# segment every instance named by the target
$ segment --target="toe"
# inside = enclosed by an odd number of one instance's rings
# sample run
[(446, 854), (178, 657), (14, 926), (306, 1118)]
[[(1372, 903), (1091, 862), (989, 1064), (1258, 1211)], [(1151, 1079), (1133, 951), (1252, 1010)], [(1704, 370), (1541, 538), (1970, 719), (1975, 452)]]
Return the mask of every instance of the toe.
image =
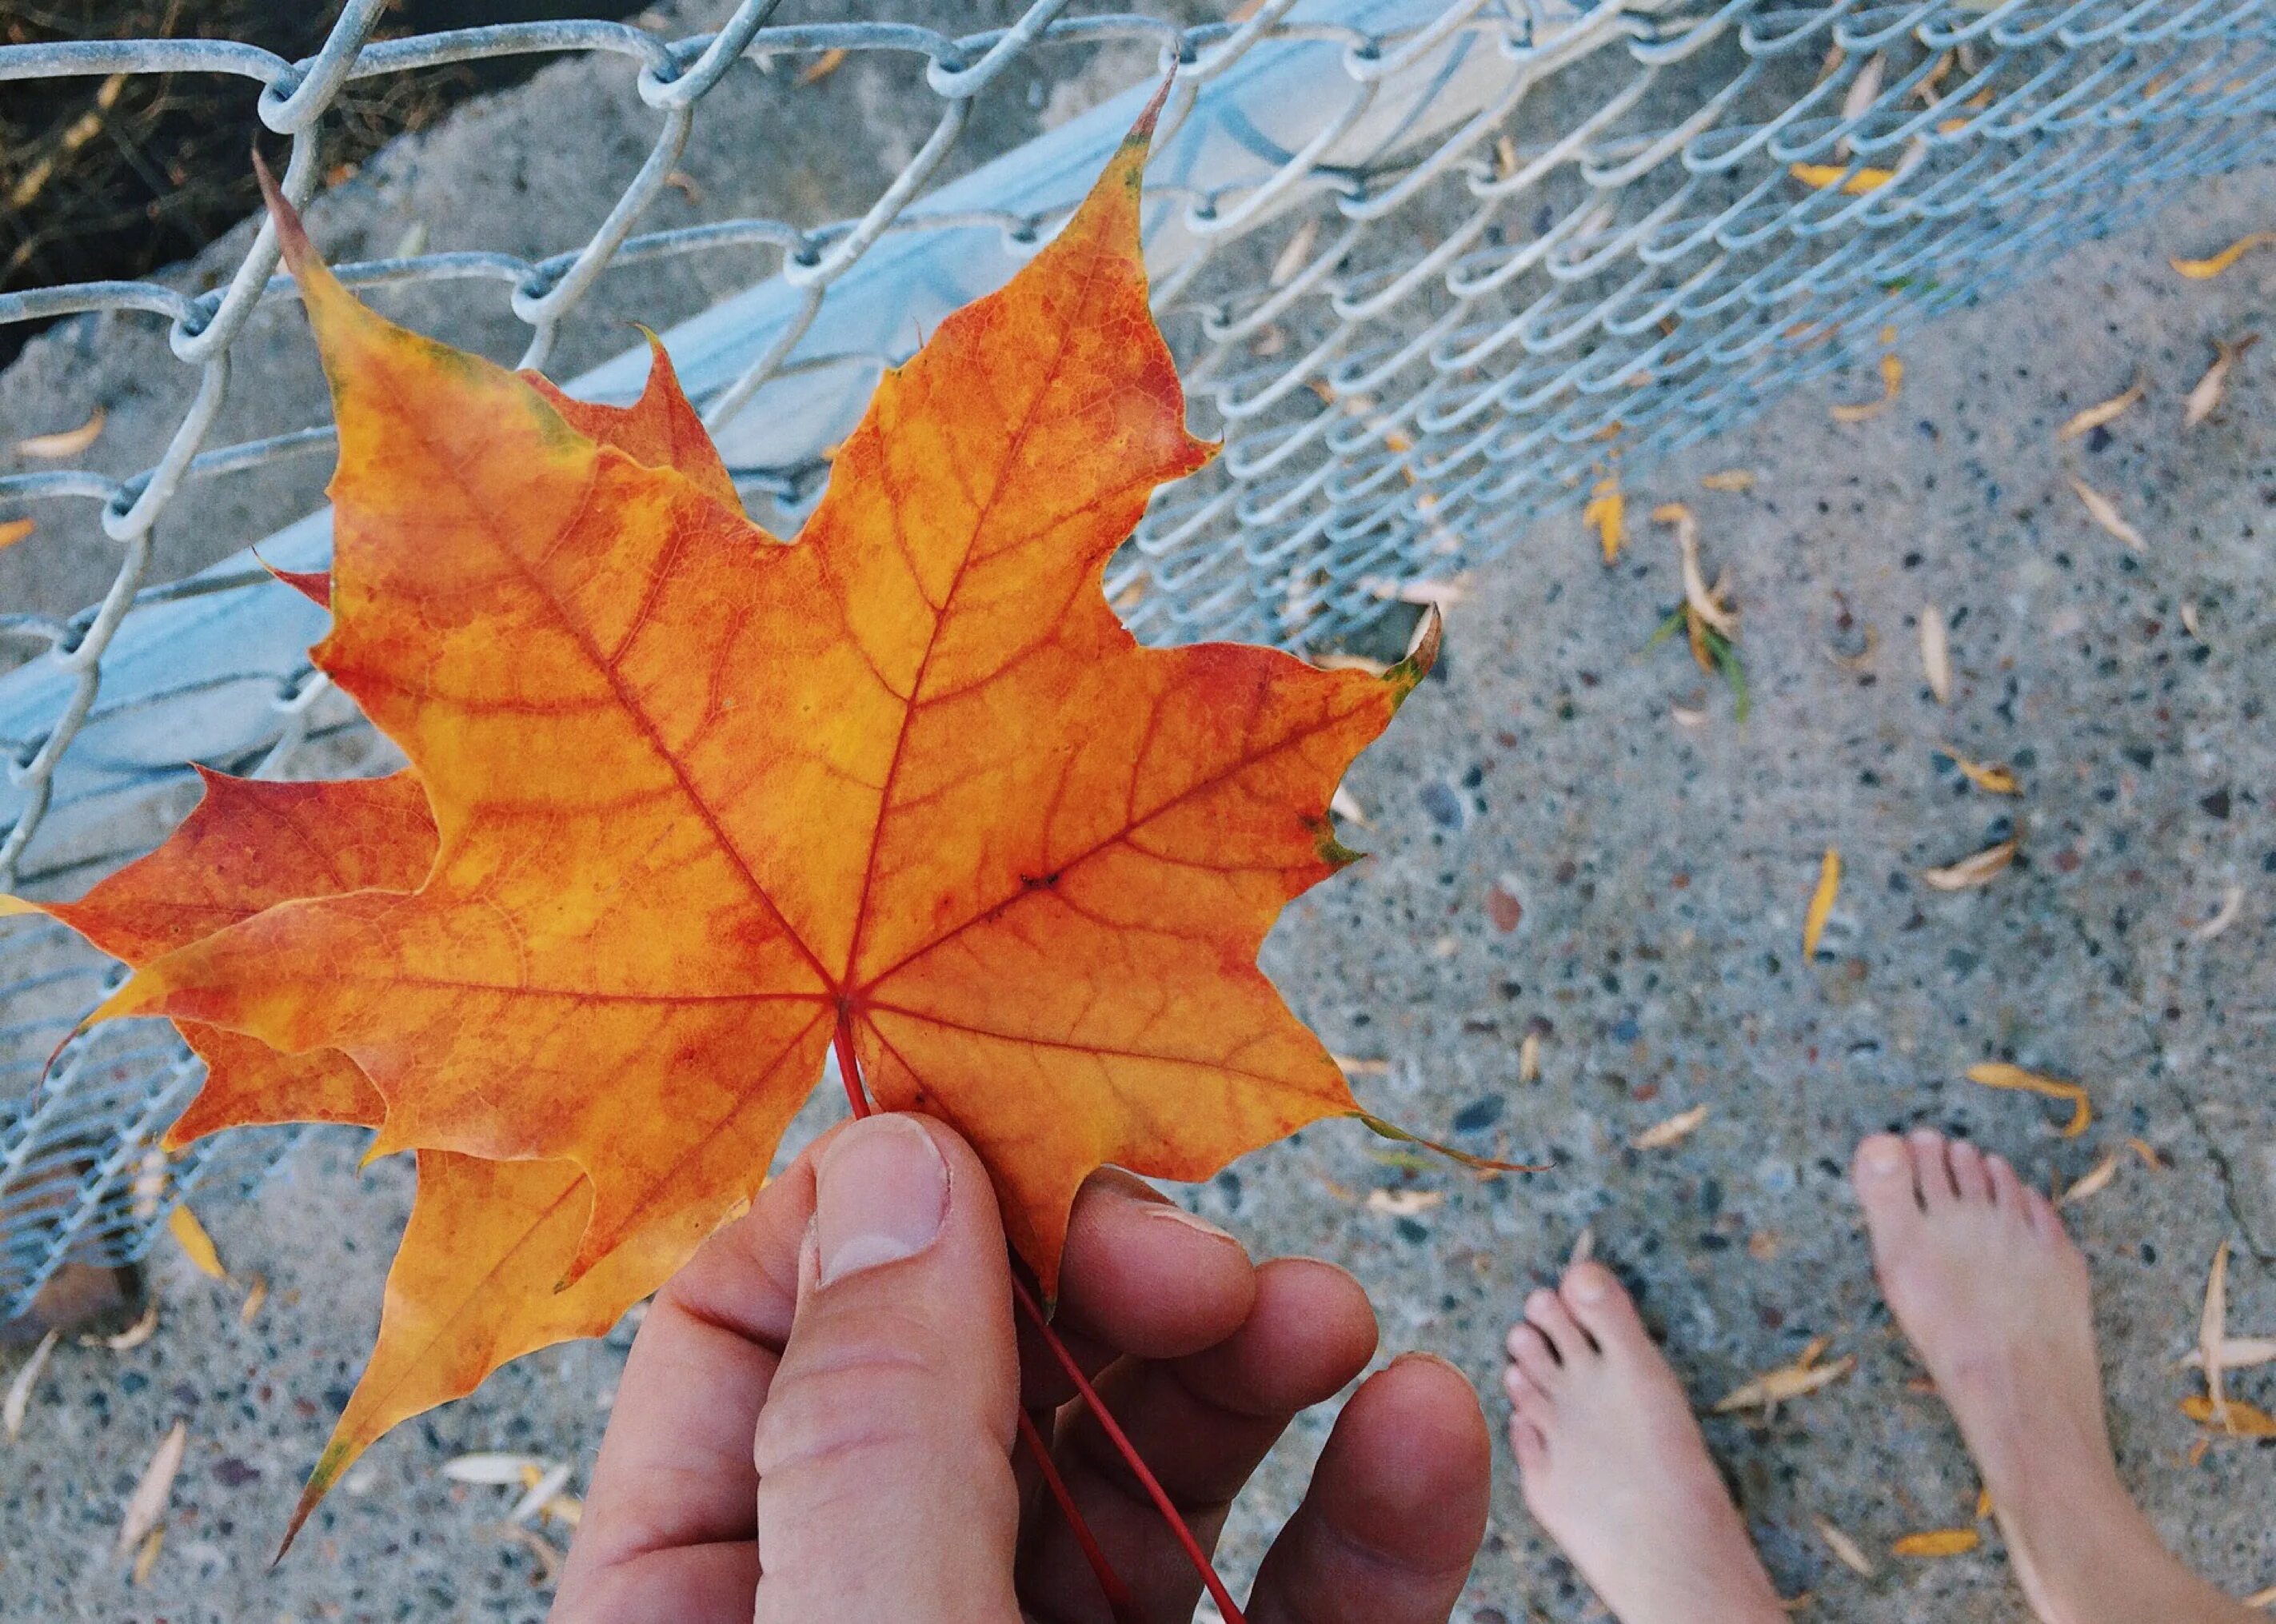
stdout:
[(1649, 1345), (1649, 1338), (1632, 1299), (1610, 1270), (1592, 1261), (1576, 1264), (1566, 1272), (1558, 1296), (1573, 1318), (1600, 1349)]
[(1946, 1138), (1932, 1129), (1916, 1129), (1908, 1136), (1915, 1166), (1916, 1182), (1924, 1208), (1932, 1214), (1953, 1206), (1958, 1199), (1958, 1190), (1953, 1180)]
[(2021, 1180), (2010, 1163), (2003, 1157), (1994, 1154), (1984, 1158), (1991, 1189), (1992, 1203), (2005, 1214), (2018, 1221), (2029, 1222), (2029, 1216)]
[(1504, 1367), (1502, 1383), (1505, 1394), (1517, 1412), (1541, 1425), (1554, 1405), (1545, 1391), (1529, 1373), (1521, 1363), (1513, 1362)]
[(1507, 1344), (1513, 1368), (1529, 1378), (1534, 1387), (1544, 1394), (1552, 1391), (1561, 1370), (1558, 1356), (1543, 1332), (1529, 1321), (1513, 1328)]
[(1862, 1140), (1854, 1160), (1852, 1178), (1870, 1230), (1877, 1240), (1885, 1241), (1914, 1232), (1923, 1218), (1912, 1151), (1905, 1141), (1892, 1134), (1877, 1134)]
[(1524, 1303), (1527, 1322), (1537, 1330), (1564, 1362), (1568, 1365), (1594, 1350), (1588, 1337), (1558, 1294), (1545, 1289), (1534, 1291)]
[(1954, 1188), (1962, 1203), (1981, 1207), (1991, 1205), (1992, 1190), (1984, 1157), (1979, 1149), (1969, 1142), (1954, 1139), (1948, 1143), (1947, 1160)]
[(1513, 1416), (1509, 1423), (1508, 1436), (1521, 1474), (1530, 1478), (1542, 1471), (1547, 1464), (1548, 1447), (1545, 1436), (1540, 1429), (1522, 1413)]

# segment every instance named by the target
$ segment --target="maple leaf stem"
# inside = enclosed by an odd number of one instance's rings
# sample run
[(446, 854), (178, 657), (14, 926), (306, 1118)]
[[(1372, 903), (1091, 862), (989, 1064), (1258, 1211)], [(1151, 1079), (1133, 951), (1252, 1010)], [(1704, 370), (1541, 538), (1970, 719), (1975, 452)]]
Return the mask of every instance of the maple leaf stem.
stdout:
[(1227, 1624), (1246, 1624), (1245, 1617), (1202, 1550), (1179, 1510), (1113, 1415), (1026, 1285), (1015, 1272), (1012, 1283), (1015, 1299), (1161, 1516), (1197, 1573)]
[[(1110, 1562), (1058, 1469), (1047, 1443), (1024, 1408), (1019, 1413), (1019, 1431), (1045, 1487), (1060, 1511), (1093, 1572), (1118, 1624), (1135, 1617), (1134, 1595)], [(1142, 1478), (1149, 1484), (1182, 1543), (1215, 1593), (1222, 1598), (1223, 1590), (1185, 1526), (1115, 1424), (1107, 1416), (1061, 1340), (1043, 1319), (1015, 1275), (1013, 1291), (1058, 1359), (1073, 1372), (1076, 1384)], [(873, 1114), (854, 1052), (849, 1021), (841, 1015), (833, 1036), (833, 1045), (853, 1114), (858, 1120)], [(1244, 1624), (1240, 1614), (1222, 1601), (1228, 1624)]]

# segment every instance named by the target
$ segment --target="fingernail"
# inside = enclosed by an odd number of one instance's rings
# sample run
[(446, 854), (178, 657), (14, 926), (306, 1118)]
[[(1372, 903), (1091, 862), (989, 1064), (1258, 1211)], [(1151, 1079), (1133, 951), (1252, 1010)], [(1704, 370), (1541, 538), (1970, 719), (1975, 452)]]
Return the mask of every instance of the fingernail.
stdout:
[(1240, 1245), (1237, 1238), (1220, 1227), (1178, 1205), (1148, 1203), (1142, 1210), (1148, 1217), (1176, 1223), (1210, 1238)]
[(857, 1272), (916, 1256), (932, 1245), (943, 1227), (949, 1200), (950, 1172), (936, 1143), (919, 1123), (906, 1115), (886, 1113), (851, 1125), (829, 1148), (816, 1169), (816, 1231), (820, 1268), (818, 1284), (825, 1288)]

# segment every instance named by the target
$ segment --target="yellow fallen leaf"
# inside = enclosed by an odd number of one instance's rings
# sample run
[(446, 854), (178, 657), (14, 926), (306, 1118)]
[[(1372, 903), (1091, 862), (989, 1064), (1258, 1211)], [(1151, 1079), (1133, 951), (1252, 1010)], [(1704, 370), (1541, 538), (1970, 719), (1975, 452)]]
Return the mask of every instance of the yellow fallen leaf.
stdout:
[(1594, 529), (1599, 539), (1604, 563), (1609, 565), (1616, 561), (1625, 540), (1625, 500), (1616, 476), (1609, 474), (1597, 482), (1582, 512), (1583, 523)]
[(1822, 933), (1837, 899), (1842, 872), (1841, 860), (1837, 848), (1829, 846), (1824, 854), (1819, 877), (1807, 910), (1802, 931), (1802, 948), (1805, 962), (1815, 960)]
[(1712, 491), (1730, 493), (1742, 493), (1752, 489), (1757, 481), (1754, 471), (1746, 469), (1729, 469), (1703, 475), (1700, 482), (1703, 489)]
[(2004, 766), (1974, 762), (1948, 745), (1938, 746), (1941, 752), (1952, 759), (1961, 774), (1978, 788), (1992, 793), (2012, 795), (2020, 794), (2020, 787), (2011, 770)]
[(531, 1580), (539, 1590), (550, 1590), (557, 1579), (565, 1554), (560, 1548), (535, 1530), (518, 1524), (508, 1523), (501, 1526), (498, 1531), (502, 1537), (528, 1551), (538, 1564)]
[(60, 1337), (60, 1329), (52, 1327), (45, 1333), (11, 1380), (0, 1406), (0, 1427), (11, 1443), (19, 1437), (31, 1397)]
[(1797, 163), (1790, 165), (1790, 174), (1804, 184), (1821, 190), (1838, 186), (1843, 193), (1852, 195), (1863, 195), (1886, 185), (1897, 177), (1894, 170), (1865, 166), (1853, 171), (1849, 166)]
[(1765, 1372), (1740, 1385), (1717, 1401), (1712, 1409), (1718, 1415), (1759, 1407), (1767, 1413), (1781, 1402), (1813, 1393), (1849, 1374), (1856, 1365), (1855, 1355), (1847, 1355), (1826, 1364), (1815, 1362), (1827, 1339), (1821, 1338), (1813, 1341), (1794, 1362)]
[(191, 1210), (186, 1205), (177, 1204), (168, 1218), (168, 1229), (193, 1264), (201, 1272), (215, 1279), (227, 1279), (227, 1271), (209, 1235)]
[(2075, 1138), (2084, 1133), (2093, 1119), (2088, 1090), (2079, 1083), (2053, 1079), (2005, 1062), (1981, 1062), (1969, 1066), (1965, 1074), (1969, 1081), (1994, 1089), (2026, 1091), (2068, 1102), (2074, 1106), (2072, 1117), (2060, 1131), (2063, 1138)]
[(1640, 1150), (1657, 1150), (1674, 1144), (1698, 1128), (1709, 1114), (1710, 1104), (1703, 1103), (1666, 1119), (1642, 1131), (1631, 1142), (1632, 1148)]
[(1855, 1541), (1823, 1516), (1813, 1516), (1812, 1521), (1821, 1538), (1837, 1559), (1862, 1577), (1870, 1578), (1876, 1576), (1878, 1570)]
[(1965, 1553), (1976, 1548), (1981, 1543), (1980, 1534), (1973, 1528), (1955, 1528), (1924, 1531), (1906, 1535), (1893, 1542), (1892, 1552), (1898, 1556), (1912, 1558), (1944, 1558)]
[(239, 1310), (239, 1317), (242, 1324), (250, 1324), (262, 1309), (269, 1294), (269, 1287), (264, 1275), (256, 1274), (252, 1280)]
[(1923, 670), (1929, 687), (1939, 703), (1950, 702), (1951, 679), (1947, 626), (1939, 607), (1933, 603), (1924, 605), (1918, 618), (1918, 638)]
[(187, 1437), (186, 1422), (178, 1421), (156, 1450), (126, 1503), (114, 1550), (113, 1561), (121, 1560), (162, 1522), (171, 1497), (171, 1487), (186, 1453)]
[(2148, 1167), (2154, 1171), (2162, 1171), (2170, 1165), (2163, 1154), (2139, 1136), (2128, 1136), (2124, 1142), (2128, 1148), (2133, 1150)]
[(1414, 1189), (1395, 1190), (1379, 1188), (1369, 1191), (1364, 1204), (1369, 1210), (1391, 1217), (1412, 1217), (1442, 1204), (1445, 1197), (1442, 1191)]
[(2097, 525), (2138, 554), (2146, 554), (2147, 547), (2143, 536), (2121, 514), (2113, 500), (2074, 475), (2067, 475), (2067, 480)]
[(2187, 398), (2184, 416), (2184, 428), (2195, 428), (2205, 421), (2219, 406), (2230, 372), (2238, 359), (2257, 341), (2257, 334), (2248, 334), (2234, 342), (2215, 339), (2217, 358)]
[(1947, 866), (1924, 870), (1922, 877), (1932, 889), (1951, 892), (1984, 886), (2011, 864), (2020, 845), (2019, 838), (2014, 837)]
[(1883, 387), (1883, 394), (1873, 401), (1853, 404), (1838, 404), (1832, 408), (1832, 415), (1838, 423), (1853, 424), (1876, 418), (1897, 400), (1900, 393), (1904, 373), (1902, 359), (1892, 353), (1884, 353), (1878, 363)]
[(25, 539), (35, 532), (37, 526), (34, 519), (27, 517), (0, 522), (0, 549), (4, 549)]
[(2276, 1606), (2276, 1585), (2272, 1585), (2242, 1598), (2242, 1605), (2249, 1608), (2265, 1609)]
[(27, 437), (15, 442), (12, 451), (19, 457), (34, 459), (53, 460), (74, 456), (90, 448), (103, 430), (106, 420), (106, 412), (99, 406), (82, 424), (74, 429)]
[(2276, 1415), (2242, 1400), (2230, 1398), (2225, 1403), (2226, 1423), (2216, 1419), (2211, 1400), (2204, 1394), (2193, 1394), (2181, 1400), (2180, 1408), (2184, 1415), (2208, 1429), (2234, 1437), (2258, 1438), (2276, 1437)]
[(2211, 279), (2225, 273), (2248, 254), (2263, 247), (2276, 246), (2276, 230), (2251, 232), (2208, 259), (2187, 260), (2176, 257), (2169, 258), (2169, 263), (2174, 270), (2184, 277), (2199, 280)]
[(2105, 1155), (2095, 1166), (2064, 1190), (2055, 1203), (2059, 1206), (2067, 1205), (2098, 1194), (2113, 1181), (2119, 1165), (2120, 1153), (2114, 1150)]
[(144, 1540), (133, 1568), (130, 1580), (132, 1585), (138, 1589), (148, 1582), (163, 1547), (164, 1530), (163, 1527), (153, 1528)]
[(1994, 1511), (1993, 1500), (1988, 1485), (1980, 1485), (1974, 1514), (1978, 1522), (1992, 1518)]
[(2146, 375), (2138, 368), (2132, 384), (2122, 393), (2082, 410), (2065, 422), (2058, 431), (2057, 440), (2065, 442), (2082, 436), (2120, 416), (2145, 396), (2147, 384)]
[(811, 85), (823, 80), (837, 71), (848, 57), (848, 48), (838, 47), (825, 50), (797, 75), (795, 83), (801, 87)]
[(1294, 279), (1310, 259), (1319, 234), (1320, 220), (1317, 215), (1305, 217), (1276, 258), (1268, 276), (1268, 285), (1272, 288), (1283, 287)]

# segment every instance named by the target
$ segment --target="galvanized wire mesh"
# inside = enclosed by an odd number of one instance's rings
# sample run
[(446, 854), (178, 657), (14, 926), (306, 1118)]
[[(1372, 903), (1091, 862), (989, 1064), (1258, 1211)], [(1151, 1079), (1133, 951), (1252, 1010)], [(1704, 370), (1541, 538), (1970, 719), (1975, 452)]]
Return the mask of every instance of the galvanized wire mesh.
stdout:
[[(304, 202), (316, 186), (316, 133), (345, 83), (437, 63), (539, 50), (614, 54), (656, 125), (649, 157), (593, 237), (542, 261), (483, 252), (421, 254), (339, 267), (348, 283), (497, 282), (529, 333), (524, 365), (542, 365), (564, 320), (602, 275), (661, 258), (766, 245), (780, 252), (770, 278), (667, 337), (755, 514), (786, 529), (809, 507), (873, 380), (943, 311), (999, 282), (1062, 218), (1149, 85), (951, 184), (936, 185), (972, 114), (1016, 61), (1072, 75), (1105, 48), (1151, 43), (1177, 81), (1149, 176), (1148, 241), (1161, 316), (1184, 362), (1198, 429), (1226, 443), (1211, 469), (1161, 497), (1108, 574), (1112, 600), (1143, 637), (1233, 635), (1317, 649), (1358, 632), (1418, 584), (1491, 559), (1541, 513), (1577, 499), (1621, 459), (1711, 436), (1781, 388), (1871, 353), (1894, 328), (1977, 297), (2184, 179), (2276, 156), (2276, 4), (2267, 0), (1923, 0), (1913, 4), (1446, 0), (1269, 0), (1201, 27), (1038, 0), (1014, 26), (961, 39), (891, 22), (770, 25), (773, 0), (747, 0), (717, 33), (674, 41), (615, 22), (533, 23), (368, 43), (385, 0), (350, 0), (322, 52), (298, 64), (231, 42), (153, 41), (0, 48), (0, 78), (171, 72), (240, 75), (268, 127), (292, 140), (284, 189)], [(289, 296), (266, 228), (228, 284), (197, 297), (154, 282), (79, 285), (0, 296), (0, 322), (94, 310), (146, 312), (199, 380), (193, 403), (157, 463), (125, 481), (79, 470), (0, 476), (0, 501), (93, 501), (121, 562), (103, 603), (67, 619), (0, 615), (0, 631), (43, 650), (0, 680), (0, 743), (9, 753), (0, 883), (69, 875), (74, 887), (154, 840), (183, 798), (185, 759), (277, 774), (353, 770), (382, 750), (304, 658), (322, 618), (247, 562), (153, 587), (151, 530), (183, 486), (330, 448), (328, 427), (290, 424), (242, 444), (208, 446), (239, 333), (261, 301)], [(0, 1318), (16, 1310), (59, 1261), (133, 1257), (184, 1188), (216, 1168), (258, 1169), (274, 1139), (166, 1162), (150, 1147), (196, 1082), (193, 1063), (151, 1027), (73, 1041), (37, 1088), (49, 1051), (98, 994), (106, 970), (51, 925), (0, 925)], [(747, 218), (636, 232), (711, 90), (729, 74), (835, 51), (892, 54), (940, 108), (933, 135), (861, 217), (827, 224)], [(322, 516), (263, 543), (269, 560), (306, 568), (329, 546)], [(636, 355), (577, 380), (579, 392), (622, 399), (638, 385)]]

